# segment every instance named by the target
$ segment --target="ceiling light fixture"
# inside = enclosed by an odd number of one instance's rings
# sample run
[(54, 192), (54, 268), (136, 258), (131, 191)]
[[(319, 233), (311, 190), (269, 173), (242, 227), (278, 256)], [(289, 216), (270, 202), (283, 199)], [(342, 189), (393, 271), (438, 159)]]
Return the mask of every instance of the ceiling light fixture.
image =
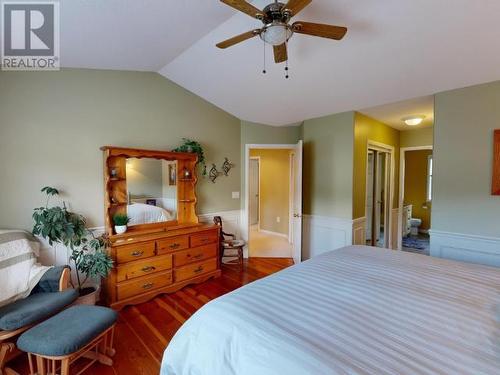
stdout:
[(406, 125), (411, 126), (417, 126), (421, 124), (425, 118), (425, 116), (410, 116), (402, 119)]
[(260, 34), (261, 39), (265, 42), (274, 46), (279, 46), (288, 41), (288, 39), (292, 36), (293, 32), (290, 26), (285, 23), (279, 22), (274, 22), (269, 25), (265, 26)]

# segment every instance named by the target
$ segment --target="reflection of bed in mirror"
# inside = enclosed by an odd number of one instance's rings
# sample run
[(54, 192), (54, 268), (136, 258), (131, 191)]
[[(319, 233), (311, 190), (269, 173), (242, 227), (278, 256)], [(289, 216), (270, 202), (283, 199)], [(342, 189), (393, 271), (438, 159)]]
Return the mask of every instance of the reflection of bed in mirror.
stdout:
[(127, 214), (130, 219), (129, 225), (145, 224), (163, 222), (168, 221), (175, 220), (175, 216), (174, 216), (168, 211), (164, 208), (148, 204), (140, 203), (135, 203), (133, 202), (127, 206)]
[(126, 171), (128, 198), (127, 214), (130, 219), (129, 225), (157, 223), (175, 220), (177, 219), (177, 185), (175, 173), (171, 173), (177, 169), (177, 161), (172, 161), (143, 158), (127, 158)]

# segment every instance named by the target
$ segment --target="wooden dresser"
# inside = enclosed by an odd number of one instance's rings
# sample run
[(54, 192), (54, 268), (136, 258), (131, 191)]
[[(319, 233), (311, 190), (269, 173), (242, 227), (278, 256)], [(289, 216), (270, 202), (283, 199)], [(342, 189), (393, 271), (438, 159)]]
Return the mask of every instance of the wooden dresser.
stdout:
[(219, 227), (208, 225), (198, 225), (185, 227), (176, 227), (163, 232), (156, 232), (139, 235), (114, 236), (110, 250), (115, 266), (105, 283), (105, 292), (108, 305), (113, 308), (118, 310), (127, 305), (141, 303), (146, 301), (162, 293), (170, 293), (178, 290), (189, 284), (202, 282), (212, 277), (220, 277), (219, 255)]
[[(114, 263), (113, 269), (104, 282), (104, 293), (108, 306), (118, 310), (125, 306), (144, 302), (162, 293), (170, 293), (178, 290), (189, 284), (203, 282), (212, 277), (220, 276), (219, 246), (220, 226), (200, 224), (195, 210), (197, 202), (195, 191), (197, 181), (196, 174), (197, 155), (190, 153), (180, 153), (105, 146), (101, 148), (104, 153), (104, 176), (105, 196), (104, 207), (106, 231), (110, 240), (109, 253)], [(143, 207), (147, 214), (149, 209), (165, 212), (166, 208), (158, 205), (153, 207), (130, 200), (134, 179), (139, 174), (143, 178), (142, 171), (137, 169), (138, 162), (144, 159), (149, 163), (169, 163), (175, 170), (169, 167), (168, 182), (164, 175), (160, 180), (165, 181), (162, 190), (175, 190), (175, 211), (168, 220), (150, 223), (133, 223), (124, 234), (116, 234), (112, 219), (117, 214), (130, 215), (135, 213), (130, 207)], [(162, 201), (162, 197), (153, 196), (154, 205)]]

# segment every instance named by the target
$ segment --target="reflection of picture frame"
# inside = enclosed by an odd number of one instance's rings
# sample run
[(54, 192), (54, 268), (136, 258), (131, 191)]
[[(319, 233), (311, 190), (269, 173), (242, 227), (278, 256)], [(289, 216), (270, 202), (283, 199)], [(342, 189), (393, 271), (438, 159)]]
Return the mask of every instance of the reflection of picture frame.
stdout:
[(168, 167), (169, 185), (171, 186), (175, 186), (176, 184), (176, 164), (169, 164)]

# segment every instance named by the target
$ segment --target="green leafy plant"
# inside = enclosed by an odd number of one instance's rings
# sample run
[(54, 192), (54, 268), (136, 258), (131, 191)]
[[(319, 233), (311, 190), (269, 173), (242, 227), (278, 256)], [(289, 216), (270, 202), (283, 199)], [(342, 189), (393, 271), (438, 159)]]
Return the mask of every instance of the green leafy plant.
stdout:
[(203, 148), (199, 142), (187, 138), (183, 138), (183, 144), (179, 147), (173, 150), (173, 152), (181, 152), (196, 153), (198, 156), (198, 163), (202, 168), (202, 173), (204, 177), (207, 174), (206, 169), (206, 160), (204, 154)]
[(118, 213), (113, 216), (113, 221), (116, 226), (124, 226), (128, 224), (130, 220), (130, 219), (126, 214)]
[(38, 235), (47, 240), (51, 246), (55, 244), (62, 244), (69, 248), (71, 252), (70, 259), (74, 262), (76, 271), (77, 282), (80, 295), (88, 294), (94, 288), (83, 288), (88, 278), (107, 277), (114, 264), (106, 251), (109, 241), (106, 235), (96, 236), (93, 231), (86, 228), (86, 220), (82, 215), (72, 212), (67, 209), (66, 203), (62, 200), (62, 206), (57, 205), (49, 206), (51, 198), (60, 195), (59, 191), (52, 187), (44, 187), (41, 192), (47, 194), (46, 206), (35, 208), (33, 215), (34, 225), (32, 231), (34, 235)]

